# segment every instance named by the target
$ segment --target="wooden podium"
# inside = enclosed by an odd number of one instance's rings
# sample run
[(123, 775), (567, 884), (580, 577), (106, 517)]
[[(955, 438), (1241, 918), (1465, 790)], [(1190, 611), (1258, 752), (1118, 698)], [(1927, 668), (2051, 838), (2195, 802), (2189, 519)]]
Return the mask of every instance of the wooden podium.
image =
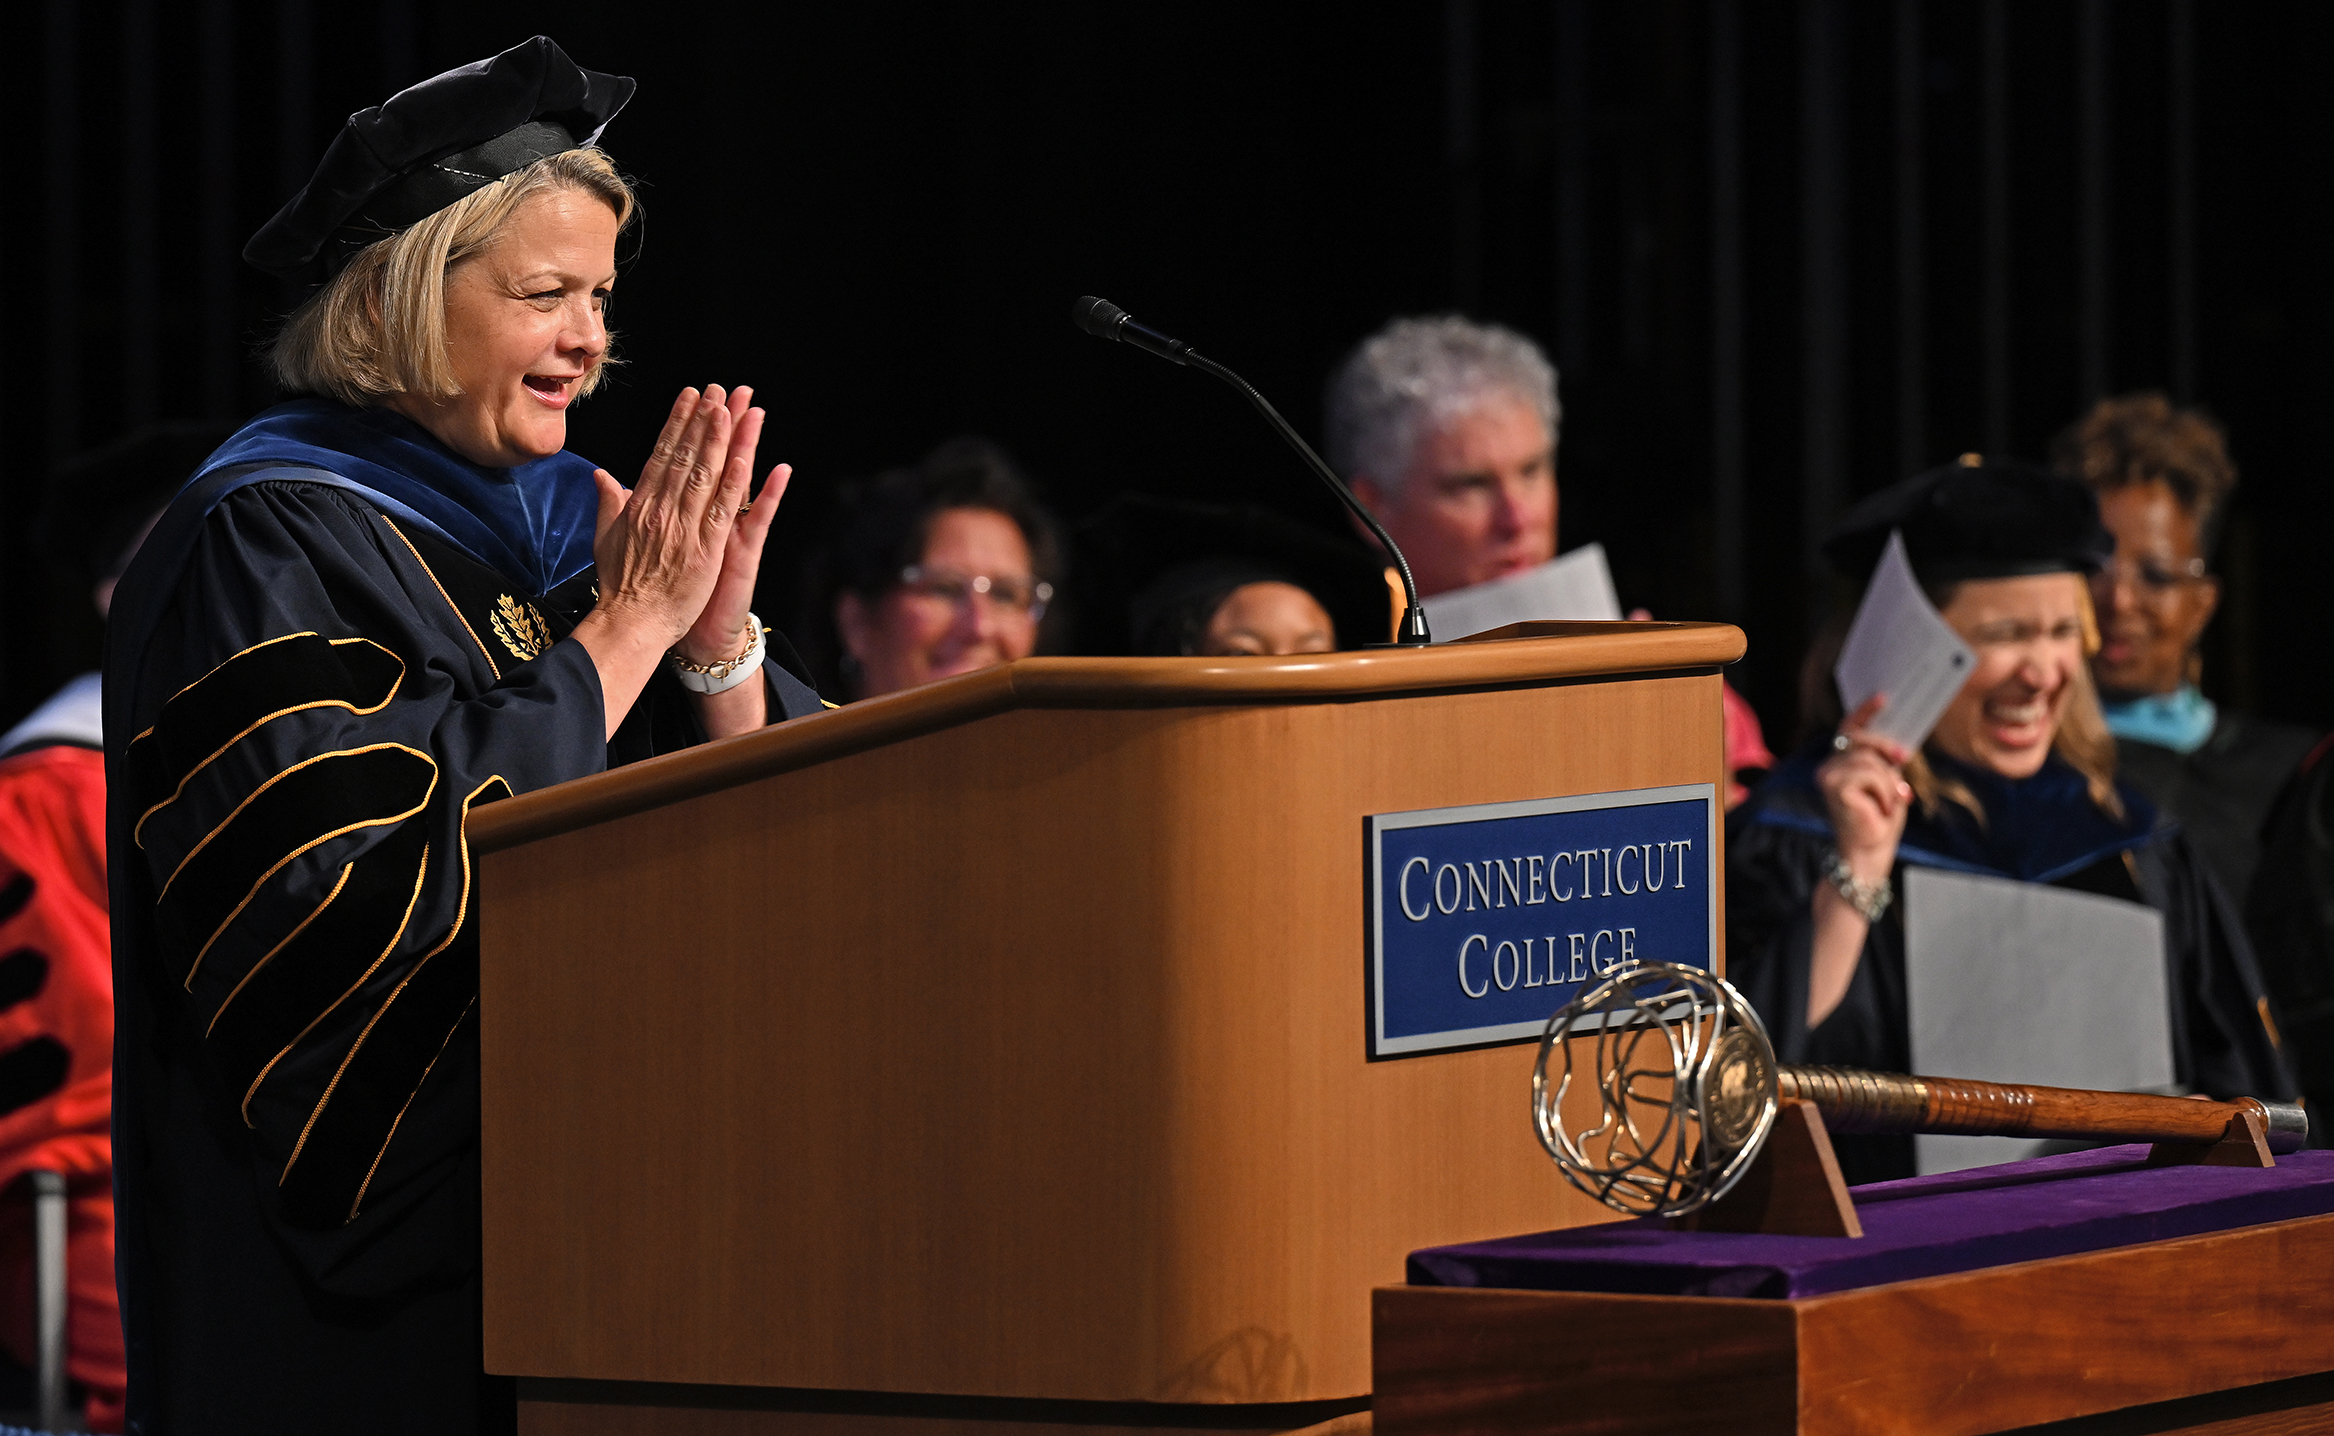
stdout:
[(1029, 659), (487, 806), (469, 820), (481, 904), (486, 1366), (519, 1378), (523, 1431), (723, 1433), (1061, 1426), (1288, 1430), (1362, 1408), (1371, 1392), (1370, 1297), (1417, 1247), (1608, 1218), (1561, 1182), (1528, 1126), (1530, 1043), (1372, 1063), (1365, 1058), (1363, 834), (1367, 814), (1693, 783), (1722, 784), (1720, 667), (1743, 652), (1738, 630), (1707, 624), (1561, 624), (1488, 641), (1282, 659)]

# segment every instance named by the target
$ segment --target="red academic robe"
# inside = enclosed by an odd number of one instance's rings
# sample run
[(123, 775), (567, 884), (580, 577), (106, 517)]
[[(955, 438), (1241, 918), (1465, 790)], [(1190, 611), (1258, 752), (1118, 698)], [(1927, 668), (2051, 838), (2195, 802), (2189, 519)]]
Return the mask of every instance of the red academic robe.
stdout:
[(33, 1361), (31, 1198), (17, 1180), (36, 1168), (62, 1172), (68, 1180), (68, 1373), (90, 1392), (85, 1414), (93, 1431), (122, 1431), (125, 1355), (115, 1287), (110, 1135), (113, 1011), (105, 842), (105, 783), (102, 754), (80, 747), (51, 745), (0, 760), (0, 1190), (9, 1193), (0, 1203), (0, 1345), (28, 1367)]

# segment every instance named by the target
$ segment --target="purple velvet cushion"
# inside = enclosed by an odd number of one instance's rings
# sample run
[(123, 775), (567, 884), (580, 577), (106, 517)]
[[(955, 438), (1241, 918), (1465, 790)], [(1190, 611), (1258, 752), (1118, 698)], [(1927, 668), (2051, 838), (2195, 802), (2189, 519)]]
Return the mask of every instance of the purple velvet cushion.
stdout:
[(1854, 1194), (1865, 1237), (1853, 1239), (1678, 1231), (1653, 1218), (1419, 1250), (1408, 1258), (1408, 1281), (1413, 1284), (1639, 1294), (1793, 1298), (2334, 1212), (2334, 1150), (2310, 1150), (2281, 1157), (2273, 1170), (2192, 1166), (2146, 1168), (2144, 1146), (2121, 1146), (1856, 1188)]

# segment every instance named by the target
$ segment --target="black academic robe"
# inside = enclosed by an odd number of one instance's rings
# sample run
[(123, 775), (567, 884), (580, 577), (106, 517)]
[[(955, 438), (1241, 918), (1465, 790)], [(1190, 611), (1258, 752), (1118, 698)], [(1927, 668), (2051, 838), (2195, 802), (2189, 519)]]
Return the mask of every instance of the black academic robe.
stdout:
[(2140, 741), (2118, 738), (2118, 779), (2136, 789), (2187, 833), (2198, 852), (2242, 910), (2248, 899), (2262, 847), (2261, 829), (2276, 798), (2318, 737), (2301, 727), (2245, 717), (2223, 709), (2204, 745), (2187, 754)]
[[(450, 1433), (509, 1428), (511, 1390), (480, 1376), (477, 891), (463, 823), (472, 808), (702, 738), (679, 685), (661, 674), (611, 743), (593, 661), (567, 634), (596, 597), (589, 568), (548, 594), (531, 593), (442, 538), (331, 483), (269, 480), (236, 489), (204, 514), (173, 509), (124, 586), (107, 678), (113, 802), (117, 1058), (115, 1129), (132, 1429), (160, 1433)], [(817, 710), (816, 693), (772, 666), (773, 719)]]
[[(2037, 881), (2145, 903), (2164, 915), (2175, 1078), (2185, 1089), (2216, 1095), (2288, 1099), (2296, 1089), (2267, 1020), (2265, 989), (2247, 935), (2227, 894), (2179, 829), (2163, 823), (2140, 795), (2122, 789), (2128, 817), (2116, 821), (2091, 802), (2081, 776), (2055, 758), (2033, 778), (2014, 783), (1931, 754), (1931, 764), (1968, 784), (1989, 811), (1982, 825), (1958, 804), (1942, 803), (1935, 814), (1913, 811), (1890, 879), (1901, 897), (1902, 872), (1909, 864)], [(1781, 766), (1727, 821), (1727, 972), (1765, 1022), (1782, 1062), (1910, 1071), (1904, 929), (1898, 902), (1871, 925), (1855, 975), (1839, 1007), (1813, 1028), (1806, 1021), (1813, 937), (1812, 900), (1833, 838), (1813, 770), (1829, 750), (1827, 744), (1803, 751)], [(1835, 1137), (1846, 1179), (1856, 1184), (1914, 1174), (1911, 1137)]]
[(2263, 849), (2247, 910), (2247, 921), (2260, 946), (2263, 971), (2302, 1090), (2312, 1110), (2312, 1145), (2334, 1145), (2322, 1116), (2334, 1105), (2334, 764), (2324, 743), (2308, 757), (2275, 804), (2263, 829)]

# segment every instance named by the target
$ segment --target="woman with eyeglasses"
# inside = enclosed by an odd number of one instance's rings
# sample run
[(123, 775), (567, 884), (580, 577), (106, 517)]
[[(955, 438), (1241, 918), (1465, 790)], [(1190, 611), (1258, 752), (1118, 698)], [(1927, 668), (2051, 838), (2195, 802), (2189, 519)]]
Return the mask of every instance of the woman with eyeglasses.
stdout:
[(2237, 474), (2220, 427), (2199, 410), (2175, 407), (2159, 392), (2104, 399), (2057, 440), (2057, 467), (2092, 487), (2116, 544), (2115, 556), (2091, 584), (2103, 638), (2093, 664), (2107, 723), (2117, 737), (2120, 776), (2178, 820), (2222, 884), (2241, 904), (2289, 1059), (2310, 1107), (2321, 1112), (2334, 1097), (2334, 890), (2334, 773), (2311, 730), (2232, 712), (2201, 693), (2199, 645), (2220, 599), (2220, 583), (2208, 563)]
[(842, 697), (871, 698), (1026, 657), (1036, 648), (1060, 560), (1056, 524), (1002, 449), (981, 438), (962, 438), (943, 445), (915, 467), (886, 473), (845, 490), (833, 538), (820, 564), (809, 615), (811, 631), (832, 625), (812, 662), (825, 661)]
[(2098, 497), (2103, 521), (2116, 540), (2114, 556), (2091, 583), (2103, 642), (2092, 663), (2107, 724), (2118, 740), (2120, 777), (2181, 822), (2226, 890), (2243, 903), (2261, 854), (2260, 829), (2277, 793), (2315, 740), (2309, 729), (2251, 718), (2218, 706), (2201, 692), (2199, 646), (2220, 599), (2220, 582), (2207, 565), (2237, 475), (2219, 426), (2198, 410), (2175, 407), (2159, 392), (2104, 399), (2057, 441), (2058, 470), (2089, 485)]

